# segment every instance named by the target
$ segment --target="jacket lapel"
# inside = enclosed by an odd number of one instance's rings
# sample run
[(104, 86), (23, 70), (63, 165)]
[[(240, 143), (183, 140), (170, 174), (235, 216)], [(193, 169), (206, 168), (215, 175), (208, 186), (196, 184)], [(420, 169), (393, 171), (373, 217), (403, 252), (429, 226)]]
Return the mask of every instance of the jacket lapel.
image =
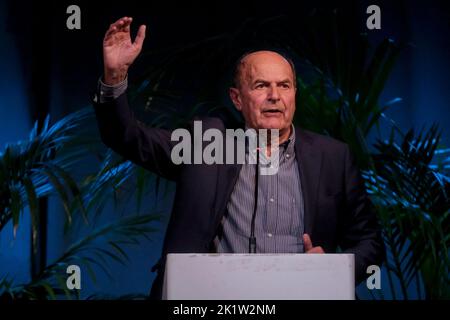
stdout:
[(296, 139), (295, 150), (301, 182), (302, 189), (302, 193), (304, 200), (304, 229), (311, 237), (314, 225), (314, 219), (317, 208), (317, 197), (320, 178), (320, 174), (322, 158), (322, 154), (321, 151), (313, 147), (313, 138), (300, 128), (296, 128)]

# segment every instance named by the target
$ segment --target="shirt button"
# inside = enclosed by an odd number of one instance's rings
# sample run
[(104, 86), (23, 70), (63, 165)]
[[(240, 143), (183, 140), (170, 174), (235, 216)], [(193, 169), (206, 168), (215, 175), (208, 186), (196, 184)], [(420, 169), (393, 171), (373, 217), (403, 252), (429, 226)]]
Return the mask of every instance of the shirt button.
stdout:
[(289, 158), (291, 156), (288, 154), (286, 154), (286, 157)]
[(270, 202), (274, 202), (274, 199), (272, 198), (270, 198)]
[(273, 236), (272, 233), (268, 233), (267, 235), (268, 237), (272, 237)]

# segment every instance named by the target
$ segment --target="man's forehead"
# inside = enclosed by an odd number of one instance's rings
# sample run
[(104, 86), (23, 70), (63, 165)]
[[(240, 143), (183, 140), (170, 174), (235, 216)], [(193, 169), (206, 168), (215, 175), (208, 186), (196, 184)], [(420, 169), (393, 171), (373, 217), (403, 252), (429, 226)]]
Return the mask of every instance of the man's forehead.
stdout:
[(256, 67), (260, 65), (277, 63), (286, 64), (286, 66), (290, 68), (290, 65), (286, 58), (285, 58), (281, 55), (273, 51), (257, 51), (249, 54), (242, 59), (241, 62), (244, 66), (254, 66)]
[(292, 67), (286, 58), (279, 54), (275, 52), (269, 51), (259, 51), (250, 54), (241, 60), (241, 75), (248, 81), (252, 81), (256, 77), (270, 77), (274, 76), (284, 78), (279, 80), (285, 80), (286, 77), (290, 78), (295, 76), (293, 72)]
[(275, 51), (267, 50), (261, 50), (248, 53), (241, 57), (236, 64), (233, 77), (234, 86), (238, 88), (244, 83), (253, 83), (256, 77), (260, 77), (269, 79), (269, 81), (283, 81), (287, 78), (295, 83), (296, 75), (294, 64), (290, 59)]

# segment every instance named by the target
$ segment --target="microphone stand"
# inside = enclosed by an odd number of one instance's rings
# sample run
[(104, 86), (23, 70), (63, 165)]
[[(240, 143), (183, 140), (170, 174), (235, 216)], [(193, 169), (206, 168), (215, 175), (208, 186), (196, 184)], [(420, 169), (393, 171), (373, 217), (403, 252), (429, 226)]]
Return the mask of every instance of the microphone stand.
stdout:
[(249, 253), (256, 253), (256, 246), (255, 227), (255, 223), (258, 201), (258, 190), (259, 168), (259, 164), (260, 158), (259, 160), (260, 155), (259, 154), (260, 150), (259, 145), (259, 135), (257, 132), (257, 138), (256, 159), (255, 181), (254, 200), (254, 205), (251, 223), (251, 231), (249, 241)]

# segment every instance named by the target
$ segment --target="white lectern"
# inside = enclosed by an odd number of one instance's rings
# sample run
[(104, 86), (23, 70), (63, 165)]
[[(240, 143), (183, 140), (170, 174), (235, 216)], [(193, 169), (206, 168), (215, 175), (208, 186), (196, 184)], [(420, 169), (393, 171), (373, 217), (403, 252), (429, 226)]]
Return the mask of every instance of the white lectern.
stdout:
[(354, 254), (167, 254), (163, 291), (163, 299), (174, 300), (310, 300), (316, 299), (327, 300), (351, 300), (355, 298), (354, 266)]

